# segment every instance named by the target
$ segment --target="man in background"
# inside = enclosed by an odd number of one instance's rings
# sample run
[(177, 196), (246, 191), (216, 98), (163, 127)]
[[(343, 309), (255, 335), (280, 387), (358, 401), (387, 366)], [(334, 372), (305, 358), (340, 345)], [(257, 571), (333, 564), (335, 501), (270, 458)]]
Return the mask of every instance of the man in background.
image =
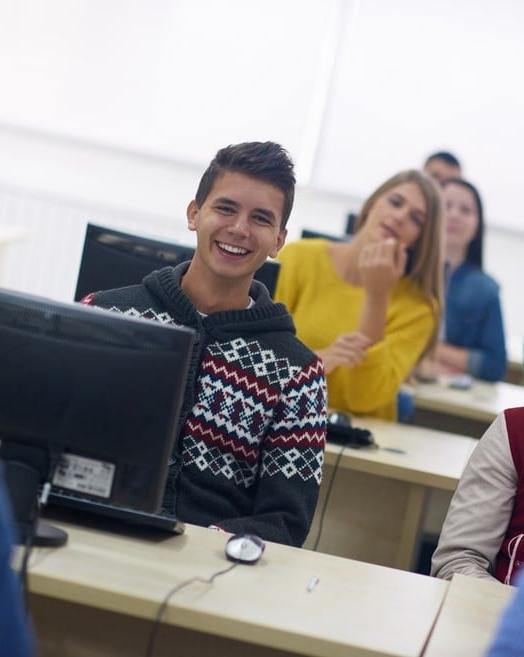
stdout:
[(454, 178), (462, 178), (462, 173), (460, 161), (451, 153), (446, 151), (432, 153), (426, 160), (423, 169), (429, 175), (433, 178), (441, 185), (448, 180)]

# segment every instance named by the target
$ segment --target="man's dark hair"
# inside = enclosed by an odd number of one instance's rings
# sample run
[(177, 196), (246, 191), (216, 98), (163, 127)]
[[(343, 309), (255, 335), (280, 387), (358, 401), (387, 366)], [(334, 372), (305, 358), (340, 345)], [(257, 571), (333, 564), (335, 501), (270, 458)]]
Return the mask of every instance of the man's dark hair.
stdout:
[(428, 156), (425, 162), (424, 166), (427, 166), (428, 163), (436, 159), (440, 159), (450, 166), (454, 166), (461, 169), (461, 164), (457, 157), (451, 153), (446, 151), (439, 151), (441, 152), (436, 152)]
[(474, 185), (464, 179), (458, 178), (453, 178), (445, 181), (441, 186), (444, 188), (452, 184), (458, 185), (470, 191), (474, 198), (477, 211), (478, 221), (477, 230), (466, 251), (465, 262), (476, 266), (482, 269), (483, 265), (483, 244), (484, 228), (485, 224), (484, 220), (483, 205), (479, 193)]
[(284, 193), (284, 203), (281, 229), (285, 228), (286, 224), (291, 212), (294, 200), (295, 179), (293, 162), (285, 149), (277, 143), (268, 141), (266, 142), (247, 142), (228, 146), (219, 150), (204, 173), (200, 181), (195, 198), (197, 204), (200, 208), (206, 200), (218, 176), (227, 171), (239, 173), (260, 179), (274, 186)]

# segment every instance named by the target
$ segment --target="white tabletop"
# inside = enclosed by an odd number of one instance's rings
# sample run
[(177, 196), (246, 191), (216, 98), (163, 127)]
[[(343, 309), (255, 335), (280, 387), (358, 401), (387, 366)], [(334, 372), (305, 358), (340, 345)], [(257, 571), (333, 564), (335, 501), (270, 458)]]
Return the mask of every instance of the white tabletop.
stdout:
[[(384, 421), (372, 418), (354, 417), (352, 421), (354, 426), (371, 430), (380, 449), (366, 448), (345, 448), (341, 460), (341, 467), (444, 490), (454, 491), (471, 453), (478, 441), (470, 437), (415, 426)], [(326, 454), (326, 464), (334, 464), (341, 447), (328, 442)]]
[[(260, 562), (254, 566), (242, 566), (208, 584), (197, 582), (181, 590), (172, 597), (162, 621), (184, 628), (310, 656), (340, 657), (420, 656), (448, 586), (445, 582), (411, 573), (269, 543)], [(35, 550), (30, 569), (30, 588), (34, 593), (146, 619), (154, 618), (161, 602), (172, 587), (195, 576), (206, 577), (229, 566), (223, 551), (228, 534), (191, 525), (183, 536), (154, 542), (60, 524), (69, 532), (69, 545), (55, 550)], [(318, 585), (309, 593), (306, 587), (313, 577), (319, 577)]]
[(445, 414), (489, 422), (493, 421), (498, 414), (507, 408), (524, 405), (524, 387), (504, 382), (490, 383), (484, 381), (474, 380), (471, 388), (467, 390), (460, 390), (449, 387), (450, 378), (442, 377), (437, 383), (418, 383), (412, 388), (417, 408), (439, 412)]
[(23, 239), (27, 236), (27, 231), (21, 227), (12, 225), (4, 224), (0, 224), (0, 246), (6, 245), (12, 242)]
[(503, 585), (497, 582), (457, 574), (453, 578), (446, 596), (436, 624), (423, 657), (484, 657), (490, 644), (502, 611), (508, 603), (514, 591), (513, 587)]
[(524, 337), (520, 336), (513, 336), (508, 339), (507, 344), (507, 352), (508, 362), (509, 366), (515, 369), (522, 369), (524, 361)]

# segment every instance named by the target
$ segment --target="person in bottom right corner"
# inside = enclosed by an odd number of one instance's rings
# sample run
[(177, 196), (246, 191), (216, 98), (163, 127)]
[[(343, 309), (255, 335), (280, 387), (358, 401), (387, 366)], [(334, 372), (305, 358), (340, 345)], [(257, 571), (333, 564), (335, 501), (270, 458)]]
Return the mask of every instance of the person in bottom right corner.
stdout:
[(513, 584), (517, 573), (524, 564), (524, 406), (506, 410), (498, 416), (484, 434), (475, 448), (465, 469), (453, 498), (445, 520), (438, 545), (433, 556), (431, 574), (442, 579), (450, 579), (456, 573), (497, 580), (505, 584)]
[(524, 657), (524, 572), (521, 572), (517, 580), (518, 589), (514, 594), (509, 604), (506, 608), (500, 620), (492, 643), (486, 657)]

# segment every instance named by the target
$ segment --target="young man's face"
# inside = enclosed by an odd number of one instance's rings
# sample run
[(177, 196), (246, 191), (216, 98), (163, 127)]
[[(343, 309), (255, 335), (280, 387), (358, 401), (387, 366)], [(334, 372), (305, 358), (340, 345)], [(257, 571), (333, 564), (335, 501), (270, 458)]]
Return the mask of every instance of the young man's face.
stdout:
[(240, 173), (226, 171), (217, 178), (206, 200), (200, 208), (192, 200), (188, 207), (187, 212), (189, 229), (197, 232), (197, 247), (195, 256), (212, 276), (224, 279), (250, 281), (253, 274), (265, 261), (268, 257), (274, 257), (285, 242), (286, 230), (281, 228), (284, 203), (284, 195), (282, 191), (268, 183)]

